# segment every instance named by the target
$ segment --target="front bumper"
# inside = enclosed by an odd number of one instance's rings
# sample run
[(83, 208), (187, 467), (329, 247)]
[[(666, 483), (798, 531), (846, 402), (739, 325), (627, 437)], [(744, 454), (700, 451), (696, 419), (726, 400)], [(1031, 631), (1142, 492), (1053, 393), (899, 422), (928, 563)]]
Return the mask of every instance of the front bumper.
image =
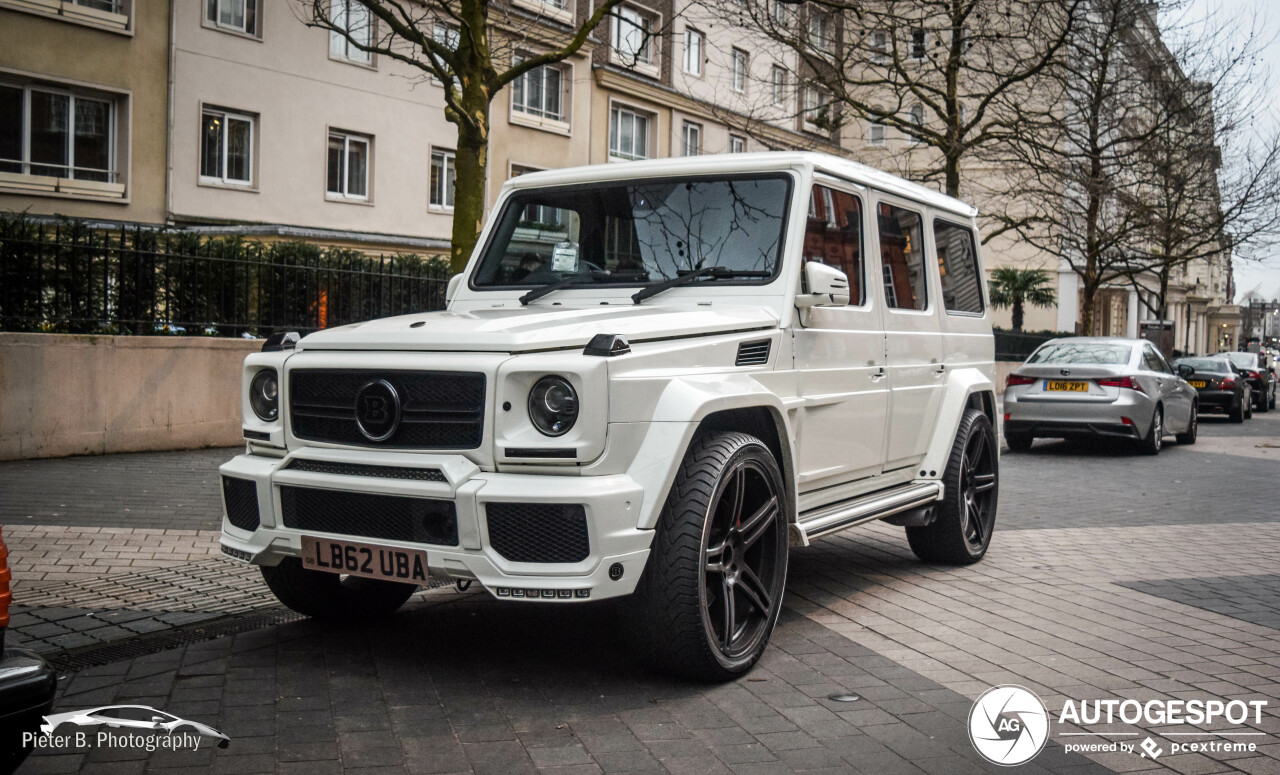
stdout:
[[(251, 482), (258, 514), (257, 526), (247, 519), (230, 519), (227, 500), (237, 497), (224, 485), (224, 515), (221, 542), (225, 556), (259, 565), (277, 565), (285, 557), (300, 557), (302, 535), (426, 551), (431, 576), (477, 581), (497, 598), (563, 602), (607, 598), (633, 593), (648, 556), (654, 531), (637, 529), (644, 496), (642, 487), (627, 474), (592, 476), (500, 473), (483, 471), (461, 455), (302, 448), (282, 458), (251, 454), (240, 455), (220, 467), (222, 477)], [(312, 491), (330, 491), (418, 499), (452, 504), (457, 526), (453, 545), (369, 537), (352, 521), (350, 533), (345, 525), (323, 530), (285, 526), (282, 488), (300, 488)], [(488, 530), (488, 504), (579, 505), (585, 514), (588, 549), (585, 558), (569, 562), (514, 561), (493, 546)], [(430, 478), (394, 478), (375, 474), (378, 469), (434, 471)], [(243, 499), (238, 497), (233, 510), (244, 511)], [(306, 460), (305, 471), (290, 466)]]

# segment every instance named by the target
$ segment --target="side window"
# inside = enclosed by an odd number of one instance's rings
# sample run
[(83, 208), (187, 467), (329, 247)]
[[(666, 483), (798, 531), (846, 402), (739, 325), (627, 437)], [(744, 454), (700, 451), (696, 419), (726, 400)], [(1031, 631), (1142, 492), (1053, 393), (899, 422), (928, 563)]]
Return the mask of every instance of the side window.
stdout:
[(864, 263), (861, 245), (861, 201), (852, 194), (816, 184), (812, 190), (803, 250), (805, 261), (817, 261), (839, 269), (847, 275), (850, 289), (850, 305), (857, 306), (864, 303)]
[(973, 232), (967, 227), (935, 219), (933, 226), (940, 273), (943, 303), (946, 311), (979, 314), (983, 313), (983, 303), (979, 272), (978, 255)]
[(1159, 357), (1153, 348), (1149, 345), (1144, 345), (1143, 350), (1143, 360), (1144, 366), (1148, 371), (1162, 372), (1164, 370)]
[(1154, 351), (1156, 358), (1160, 365), (1163, 372), (1172, 374), (1174, 373), (1173, 369), (1167, 360), (1158, 349)]
[(924, 310), (927, 306), (927, 291), (922, 234), (922, 220), (919, 214), (882, 202), (878, 209), (878, 225), (886, 301), (890, 308)]

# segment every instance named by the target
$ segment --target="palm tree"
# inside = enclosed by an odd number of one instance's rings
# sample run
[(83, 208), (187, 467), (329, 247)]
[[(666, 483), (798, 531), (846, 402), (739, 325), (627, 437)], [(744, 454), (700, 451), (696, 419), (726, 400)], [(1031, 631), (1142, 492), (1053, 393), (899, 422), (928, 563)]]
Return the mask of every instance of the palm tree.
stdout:
[(1012, 307), (1012, 331), (1022, 332), (1025, 304), (1043, 307), (1053, 306), (1056, 300), (1055, 292), (1049, 287), (1050, 277), (1046, 271), (1038, 269), (1020, 269), (1012, 267), (1003, 267), (993, 270), (989, 286), (990, 303), (997, 308)]

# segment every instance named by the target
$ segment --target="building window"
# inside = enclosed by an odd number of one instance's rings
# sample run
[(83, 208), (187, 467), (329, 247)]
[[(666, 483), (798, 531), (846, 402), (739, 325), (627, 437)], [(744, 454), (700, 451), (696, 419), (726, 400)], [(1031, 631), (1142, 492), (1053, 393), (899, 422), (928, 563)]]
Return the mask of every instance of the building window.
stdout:
[[(559, 208), (547, 205), (530, 204), (526, 206), (520, 218), (521, 226), (528, 228), (534, 228), (544, 231), (554, 231), (563, 229), (566, 212), (572, 217), (573, 213)], [(513, 164), (511, 168), (511, 178), (515, 178), (528, 173), (540, 171), (539, 168)]]
[(454, 204), (456, 173), (456, 155), (453, 150), (433, 149), (431, 157), (430, 186), (430, 204), (435, 207), (452, 208)]
[[(925, 110), (922, 104), (917, 103), (913, 105), (909, 112), (909, 119), (911, 124), (918, 129), (922, 130), (925, 123)], [(909, 138), (914, 142), (922, 142), (922, 140), (918, 135), (914, 135)]]
[(746, 139), (743, 137), (735, 135), (730, 135), (729, 140), (729, 153), (741, 153), (745, 152), (746, 144)]
[(731, 87), (734, 92), (739, 93), (745, 93), (747, 88), (748, 70), (748, 55), (746, 51), (734, 47), (731, 52)]
[(205, 0), (206, 13), (205, 18), (208, 23), (216, 27), (255, 36), (258, 35), (259, 0)]
[(887, 62), (890, 56), (889, 35), (886, 31), (874, 31), (871, 35), (871, 42), (870, 46), (872, 63), (881, 64)]
[(868, 144), (872, 146), (882, 146), (885, 144), (886, 128), (885, 124), (875, 123), (871, 123), (868, 127), (868, 135), (867, 133)]
[(685, 121), (682, 127), (682, 155), (687, 156), (696, 156), (701, 154), (701, 125), (693, 122)]
[(564, 65), (546, 65), (526, 72), (512, 82), (513, 96), (513, 111), (527, 115), (557, 121), (566, 121), (565, 90), (567, 80)]
[(22, 174), (107, 183), (118, 182), (115, 167), (115, 133), (117, 106), (113, 100), (60, 89), (0, 85), (0, 171)]
[(253, 139), (254, 119), (249, 115), (232, 113), (214, 109), (205, 109), (202, 113), (202, 121), (200, 155), (200, 177), (202, 181), (233, 185), (252, 185), (254, 144)]
[(702, 76), (705, 37), (702, 32), (691, 28), (685, 28), (685, 43), (683, 63), (683, 72), (697, 76)]
[(926, 34), (924, 28), (912, 28), (910, 35), (910, 44), (909, 55), (912, 60), (921, 60), (925, 58), (926, 54)]
[(781, 28), (785, 29), (790, 27), (790, 11), (787, 4), (778, 0), (773, 0), (772, 7), (772, 16), (774, 24)]
[(807, 34), (809, 45), (818, 52), (830, 54), (833, 50), (832, 25), (831, 15), (814, 9), (810, 9), (807, 27)]
[(332, 22), (339, 29), (330, 31), (330, 56), (362, 64), (371, 64), (371, 53), (360, 48), (358, 44), (365, 46), (371, 45), (373, 38), (373, 21), (367, 7), (355, 0), (332, 0), (330, 15)]
[(371, 138), (367, 136), (334, 131), (329, 133), (327, 172), (327, 192), (332, 197), (360, 200), (367, 200), (369, 195), (369, 179)]
[(804, 92), (804, 110), (803, 115), (805, 123), (820, 128), (829, 128), (831, 106), (828, 96), (820, 87), (806, 86)]
[(613, 49), (623, 63), (630, 66), (637, 65), (653, 65), (655, 61), (654, 54), (654, 45), (652, 36), (653, 18), (629, 6), (619, 6), (615, 12), (612, 28)]
[(787, 72), (785, 68), (779, 65), (773, 65), (771, 69), (771, 96), (773, 105), (778, 106), (784, 106), (787, 101), (786, 93), (787, 87)]
[(610, 158), (622, 160), (634, 160), (648, 158), (648, 146), (650, 117), (646, 114), (639, 113), (623, 107), (613, 107), (610, 114), (609, 145)]
[[(435, 24), (433, 28), (432, 39), (451, 51), (456, 51), (460, 41), (460, 35), (459, 31), (441, 24)], [(447, 71), (449, 67), (445, 62), (428, 51), (426, 56), (438, 69)], [(438, 85), (442, 82), (433, 75), (431, 80)]]

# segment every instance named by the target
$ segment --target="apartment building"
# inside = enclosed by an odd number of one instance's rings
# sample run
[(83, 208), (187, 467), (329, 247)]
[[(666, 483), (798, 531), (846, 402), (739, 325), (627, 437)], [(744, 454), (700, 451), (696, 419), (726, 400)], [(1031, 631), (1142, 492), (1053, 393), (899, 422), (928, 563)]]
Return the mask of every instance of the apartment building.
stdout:
[(159, 0), (0, 0), (0, 210), (89, 218), (154, 223), (165, 219), (165, 157), (167, 116), (169, 1)]

